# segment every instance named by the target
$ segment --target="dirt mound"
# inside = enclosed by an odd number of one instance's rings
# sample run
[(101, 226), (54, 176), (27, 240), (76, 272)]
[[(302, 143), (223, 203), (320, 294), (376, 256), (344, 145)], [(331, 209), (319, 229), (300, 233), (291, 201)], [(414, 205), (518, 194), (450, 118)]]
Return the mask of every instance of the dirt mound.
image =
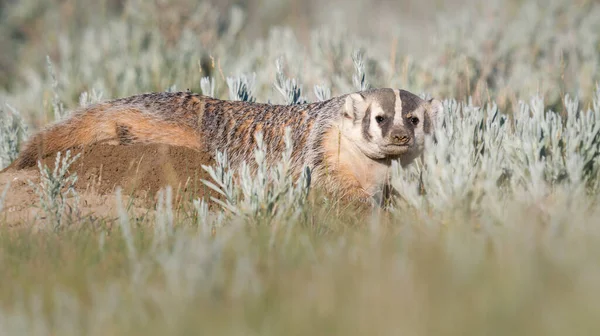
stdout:
[[(201, 166), (214, 164), (213, 157), (209, 153), (186, 148), (157, 144), (136, 144), (124, 146), (97, 144), (85, 148), (71, 150), (72, 155), (82, 154), (69, 169), (70, 174), (77, 173), (78, 179), (75, 187), (83, 199), (82, 207), (87, 211), (112, 212), (114, 205), (114, 191), (117, 186), (122, 187), (124, 197), (131, 195), (143, 206), (149, 206), (154, 202), (157, 191), (169, 185), (173, 187), (173, 205), (178, 206), (180, 201), (187, 201), (199, 198), (209, 200), (210, 196), (218, 196), (202, 183), (202, 179), (211, 179)], [(8, 169), (0, 174), (0, 194), (4, 191), (6, 184), (10, 183), (1, 216), (7, 215), (9, 219), (27, 220), (32, 218), (34, 212), (32, 206), (37, 205), (38, 199), (28, 181), (36, 183), (40, 179), (37, 166), (22, 170)], [(43, 159), (42, 163), (54, 169), (56, 154)]]
[[(176, 147), (158, 144), (136, 144), (125, 146), (121, 146), (102, 144), (95, 144), (79, 150), (72, 150), (72, 155), (82, 154), (69, 169), (71, 173), (77, 173), (78, 177), (76, 188), (81, 191), (93, 191), (100, 194), (112, 193), (117, 186), (121, 186), (126, 194), (143, 194), (150, 195), (154, 194), (161, 188), (170, 185), (176, 190), (202, 193), (206, 189), (200, 180), (209, 178), (208, 174), (202, 169), (200, 165), (210, 165), (214, 162), (212, 157), (209, 153), (182, 147)], [(55, 156), (50, 156), (42, 161), (53, 169), (55, 161)]]

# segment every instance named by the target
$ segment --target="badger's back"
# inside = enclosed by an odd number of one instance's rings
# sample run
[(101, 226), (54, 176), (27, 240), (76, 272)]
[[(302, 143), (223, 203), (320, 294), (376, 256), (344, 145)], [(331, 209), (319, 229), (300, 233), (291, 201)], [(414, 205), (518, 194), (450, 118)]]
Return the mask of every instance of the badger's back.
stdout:
[(290, 126), (294, 149), (293, 159), (296, 163), (300, 163), (312, 146), (311, 139), (316, 120), (328, 120), (331, 113), (334, 100), (323, 102), (299, 105), (280, 105), (220, 100), (188, 92), (161, 92), (142, 94), (96, 104), (76, 110), (65, 120), (52, 124), (32, 137), (25, 145), (19, 156), (11, 166), (20, 169), (35, 165), (39, 159), (71, 148), (106, 141), (123, 145), (134, 143), (160, 143), (202, 150), (227, 152), (233, 165), (252, 160), (255, 147), (255, 133), (261, 131), (268, 150), (268, 158), (270, 162), (278, 160), (285, 149), (284, 135), (286, 126)]
[(204, 107), (201, 127), (205, 132), (210, 150), (227, 151), (232, 163), (237, 164), (244, 160), (254, 160), (253, 152), (256, 147), (255, 134), (260, 131), (263, 135), (263, 139), (268, 151), (267, 156), (270, 162), (275, 162), (281, 158), (281, 154), (285, 151), (285, 128), (290, 127), (293, 146), (293, 159), (295, 164), (302, 164), (308, 154), (316, 145), (316, 134), (333, 119), (340, 104), (335, 100), (307, 104), (289, 105), (277, 105), (236, 101), (225, 101), (207, 98)]
[(57, 152), (101, 142), (108, 142), (125, 145), (138, 142), (145, 143), (161, 143), (198, 149), (202, 148), (199, 138), (199, 121), (197, 112), (204, 103), (202, 97), (186, 93), (170, 93), (163, 92), (136, 95), (95, 104), (74, 110), (66, 119), (53, 123), (30, 138), (25, 144), (18, 157), (9, 167), (21, 169), (33, 166), (41, 159)]

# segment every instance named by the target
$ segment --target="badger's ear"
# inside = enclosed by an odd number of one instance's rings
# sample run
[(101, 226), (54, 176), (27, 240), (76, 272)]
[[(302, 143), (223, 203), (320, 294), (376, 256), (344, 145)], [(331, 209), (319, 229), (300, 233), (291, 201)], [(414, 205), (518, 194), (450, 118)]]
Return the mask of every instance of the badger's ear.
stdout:
[(428, 107), (427, 112), (429, 115), (429, 119), (431, 120), (433, 128), (434, 129), (443, 121), (444, 113), (444, 109), (443, 105), (441, 101), (436, 99), (431, 99), (428, 101), (429, 105), (429, 109)]
[(367, 102), (365, 98), (362, 94), (358, 93), (352, 93), (347, 96), (345, 102), (344, 113), (344, 117), (349, 119), (353, 121), (359, 120), (363, 118), (368, 108)]

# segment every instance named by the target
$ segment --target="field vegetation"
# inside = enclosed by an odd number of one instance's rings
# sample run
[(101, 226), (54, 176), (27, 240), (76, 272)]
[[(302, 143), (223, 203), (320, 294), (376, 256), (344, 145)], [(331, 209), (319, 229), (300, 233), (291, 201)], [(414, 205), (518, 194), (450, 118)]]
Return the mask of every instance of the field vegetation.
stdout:
[(199, 334), (282, 335), (592, 335), (600, 328), (600, 179), (600, 3), (591, 0), (471, 1), (283, 1), (100, 0), (93, 2), (66, 0), (3, 0), (0, 9), (0, 170), (15, 159), (24, 141), (48, 123), (65, 118), (75, 108), (99, 101), (151, 91), (189, 90), (221, 98), (288, 104), (320, 100), (369, 87), (393, 87), (444, 100), (445, 114), (423, 157), (408, 167), (394, 166), (393, 184), (402, 195), (389, 211), (364, 210), (312, 190), (308, 173), (295, 180), (288, 176), (289, 160), (285, 155), (277, 168), (261, 164), (267, 146), (257, 147), (258, 176), (240, 170), (241, 181), (233, 181), (225, 153), (216, 154), (193, 182), (207, 193), (181, 195), (180, 186), (166, 186), (144, 199), (121, 185), (101, 195), (80, 186), (87, 175), (76, 174), (81, 153), (67, 152), (25, 173), (0, 172), (0, 335), (180, 335)]

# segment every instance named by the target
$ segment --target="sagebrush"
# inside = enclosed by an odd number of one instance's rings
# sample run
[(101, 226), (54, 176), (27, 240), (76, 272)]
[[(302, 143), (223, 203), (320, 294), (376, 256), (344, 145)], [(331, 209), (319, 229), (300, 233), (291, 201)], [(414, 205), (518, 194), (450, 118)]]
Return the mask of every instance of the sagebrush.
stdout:
[(276, 335), (286, 334), (537, 335), (596, 334), (598, 330), (600, 264), (596, 257), (600, 239), (600, 87), (600, 4), (593, 1), (464, 1), (468, 5), (436, 11), (441, 2), (425, 1), (422, 17), (404, 2), (374, 1), (329, 2), (253, 1), (244, 2), (103, 0), (92, 3), (27, 0), (2, 4), (0, 74), (0, 167), (8, 166), (32, 131), (62, 118), (74, 107), (148, 91), (189, 90), (224, 99), (293, 104), (319, 100), (369, 87), (397, 87), (444, 100), (444, 120), (427, 140), (425, 154), (409, 167), (394, 166), (392, 182), (401, 195), (389, 210), (358, 211), (312, 192), (309, 170), (295, 180), (289, 176), (289, 158), (284, 155), (279, 165), (268, 170), (262, 160), (267, 149), (257, 133), (257, 176), (243, 166), (235, 180), (224, 153), (218, 153), (215, 165), (203, 167), (212, 177), (204, 182), (219, 196), (211, 201), (194, 197), (190, 206), (178, 206), (172, 188), (161, 189), (152, 205), (139, 212), (122, 189), (103, 201), (114, 204), (115, 212), (86, 214), (64, 210), (76, 200), (68, 197), (75, 178), (67, 169), (72, 161), (57, 162), (55, 172), (41, 166), (42, 178), (36, 185), (42, 207), (33, 223), (56, 229), (33, 233), (28, 226), (11, 228), (8, 209), (1, 210), (17, 180), (0, 193), (0, 268), (4, 272), (0, 293), (0, 334), (115, 335), (148, 335), (212, 333)]

